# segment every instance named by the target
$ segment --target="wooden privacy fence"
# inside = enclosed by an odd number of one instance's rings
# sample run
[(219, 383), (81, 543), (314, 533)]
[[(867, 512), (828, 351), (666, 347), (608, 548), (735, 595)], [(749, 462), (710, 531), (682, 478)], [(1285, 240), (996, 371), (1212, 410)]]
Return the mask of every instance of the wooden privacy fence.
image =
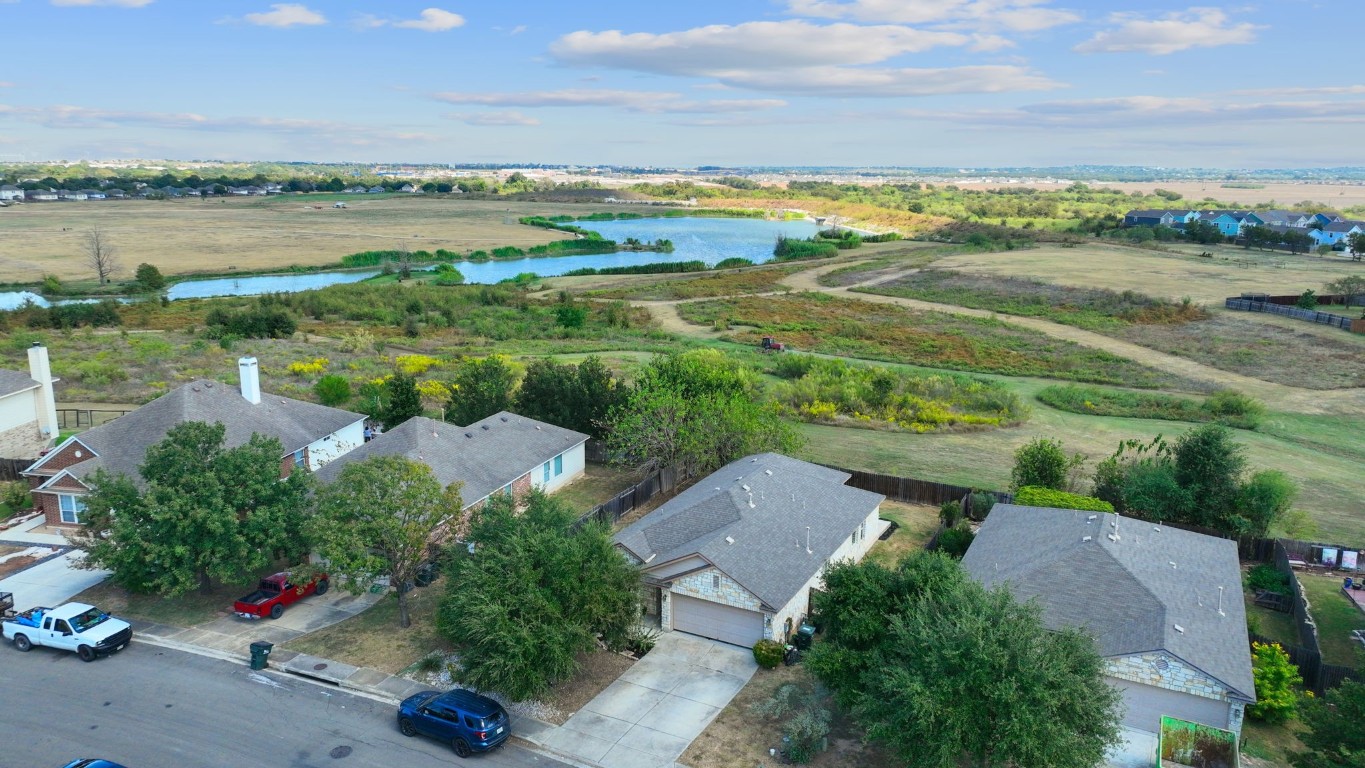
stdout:
[[(1291, 549), (1301, 546), (1314, 546), (1295, 540), (1274, 541), (1273, 561), (1277, 570), (1286, 575), (1292, 596), (1292, 611), (1299, 638), (1298, 645), (1290, 646), (1280, 643), (1299, 670), (1305, 686), (1320, 695), (1329, 689), (1338, 686), (1345, 679), (1362, 679), (1360, 673), (1353, 667), (1325, 663), (1321, 652), (1317, 628), (1310, 612), (1310, 607), (1297, 576), (1290, 563)], [(1264, 636), (1250, 634), (1253, 642), (1276, 642)]]
[(26, 468), (34, 463), (37, 459), (0, 459), (0, 482), (11, 482), (23, 480), (20, 474)]
[[(908, 503), (939, 506), (950, 501), (957, 501), (974, 492), (982, 492), (971, 488), (917, 479), (866, 472), (825, 465), (850, 475), (848, 486), (881, 494), (892, 500)], [(1013, 494), (994, 491), (983, 491), (994, 495), (998, 503), (1013, 503)]]
[(659, 493), (667, 493), (675, 490), (686, 477), (678, 468), (667, 467), (656, 471), (637, 484), (618, 494), (610, 500), (594, 508), (578, 518), (574, 525), (575, 529), (590, 520), (595, 520), (608, 524), (613, 524), (623, 516), (646, 502)]
[(1291, 317), (1305, 321), (1333, 326), (1348, 331), (1352, 330), (1353, 318), (1335, 314), (1302, 309), (1290, 306), (1285, 306), (1264, 301), (1240, 298), (1226, 298), (1225, 303), (1226, 308), (1233, 310), (1271, 313)]
[(57, 409), (59, 430), (68, 430), (85, 429), (101, 425), (121, 416), (131, 411), (120, 409)]

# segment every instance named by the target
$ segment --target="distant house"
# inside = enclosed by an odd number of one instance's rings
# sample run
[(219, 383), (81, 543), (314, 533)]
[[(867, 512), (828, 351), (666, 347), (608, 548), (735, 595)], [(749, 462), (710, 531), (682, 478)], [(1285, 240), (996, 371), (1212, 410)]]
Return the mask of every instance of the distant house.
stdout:
[(1181, 228), (1187, 223), (1200, 217), (1198, 211), (1185, 209), (1161, 210), (1151, 209), (1153, 210), (1137, 210), (1129, 211), (1124, 217), (1123, 227), (1142, 226), (1163, 226), (1177, 228)]
[(23, 201), (25, 198), (25, 191), (13, 185), (0, 185), (0, 201)]
[(1310, 228), (1304, 231), (1314, 239), (1316, 245), (1333, 246), (1347, 241), (1351, 235), (1365, 232), (1365, 222), (1355, 221), (1336, 221), (1318, 228)]
[(362, 444), (364, 415), (261, 392), (256, 358), (240, 358), (239, 363), (240, 388), (204, 379), (188, 383), (113, 421), (71, 437), (22, 472), (30, 481), (35, 508), (45, 513), (48, 526), (79, 526), (91, 475), (99, 468), (140, 482), (138, 467), (143, 463), (147, 449), (164, 439), (170, 428), (187, 421), (224, 424), (227, 447), (244, 445), (254, 433), (279, 439), (285, 449), (279, 464), (282, 478), (301, 466), (315, 471)]
[(384, 187), (379, 185), (376, 185), (369, 188), (367, 192), (371, 194), (375, 194), (384, 193), (388, 191)]
[(417, 187), (410, 183), (406, 183), (400, 187), (399, 191), (405, 193), (414, 193), (418, 191)]
[(363, 186), (352, 186), (345, 189), (344, 192), (350, 194), (363, 194), (367, 192), (367, 188)]
[(59, 200), (79, 201), (83, 201), (87, 199), (87, 196), (85, 192), (80, 190), (60, 190), (58, 194)]
[(122, 199), (126, 198), (126, 193), (124, 190), (117, 188), (111, 188), (105, 192), (108, 199)]
[(0, 457), (14, 459), (33, 459), (52, 446), (59, 429), (48, 351), (42, 344), (36, 343), (28, 349), (29, 369), (27, 373), (0, 369)]
[(1312, 215), (1312, 219), (1323, 225), (1327, 225), (1344, 221), (1344, 218), (1339, 214), (1331, 212), (1320, 212)]
[(87, 200), (100, 200), (107, 199), (107, 195), (105, 192), (97, 190), (80, 190), (85, 196)]
[(964, 569), (987, 588), (1006, 587), (1018, 601), (1037, 600), (1048, 628), (1081, 628), (1093, 636), (1106, 665), (1108, 682), (1122, 692), (1126, 708), (1124, 726), (1149, 733), (1158, 732), (1163, 714), (1240, 733), (1245, 707), (1256, 700), (1249, 647), (1237, 542), (1107, 514), (995, 504), (962, 561)]
[(25, 200), (30, 201), (56, 201), (60, 198), (55, 190), (46, 190), (40, 189), (38, 190), (29, 190), (25, 192)]
[(846, 486), (849, 474), (771, 452), (741, 458), (703, 479), (615, 535), (616, 545), (643, 571), (646, 613), (659, 617), (661, 630), (680, 631), (747, 647), (764, 638), (785, 641), (810, 611), (810, 592), (821, 587), (824, 570), (833, 562), (861, 560), (887, 525), (878, 518), (882, 495)]
[(1200, 214), (1199, 219), (1218, 228), (1221, 233), (1228, 237), (1236, 237), (1245, 225), (1248, 212), (1242, 211), (1210, 211)]

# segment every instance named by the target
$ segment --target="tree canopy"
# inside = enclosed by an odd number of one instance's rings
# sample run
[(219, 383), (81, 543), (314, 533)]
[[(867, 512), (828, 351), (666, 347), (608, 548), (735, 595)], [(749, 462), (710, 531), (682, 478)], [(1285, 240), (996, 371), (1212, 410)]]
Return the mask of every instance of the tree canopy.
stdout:
[(835, 564), (825, 574), (826, 591), (815, 594), (815, 609), (823, 625), (823, 638), (806, 657), (807, 668), (833, 691), (839, 704), (848, 709), (874, 739), (886, 743), (905, 764), (914, 768), (956, 768), (962, 765), (1035, 767), (1099, 765), (1107, 748), (1119, 740), (1120, 694), (1104, 681), (1105, 667), (1090, 636), (1078, 630), (1046, 630), (1036, 604), (1016, 604), (1005, 590), (987, 591), (963, 572), (956, 562), (934, 553), (916, 553), (892, 569), (870, 561)]
[(86, 497), (85, 530), (79, 537), (88, 565), (112, 570), (115, 583), (133, 591), (176, 596), (198, 587), (207, 592), (213, 581), (236, 581), (280, 558), (301, 559), (309, 549), (302, 525), (312, 483), (308, 472), (295, 472), (281, 481), (280, 472), (283, 448), (277, 439), (253, 435), (245, 445), (225, 449), (225, 427), (220, 423), (186, 422), (173, 427), (161, 442), (149, 448), (139, 472), (144, 483), (100, 469), (93, 477), (91, 493)]
[(479, 689), (497, 691), (519, 701), (543, 693), (549, 686), (569, 678), (577, 670), (577, 655), (595, 648), (598, 636), (611, 649), (622, 649), (639, 618), (639, 572), (616, 551), (606, 526), (593, 523), (574, 528), (575, 512), (564, 503), (534, 489), (525, 500), (525, 510), (518, 516), (515, 501), (504, 495), (494, 495), (477, 515), (471, 534), (473, 554), (451, 558), (446, 589), (438, 615), (438, 629), (460, 649), (455, 679)]
[(1347, 679), (1338, 687), (1327, 691), (1322, 699), (1308, 699), (1303, 703), (1300, 719), (1307, 729), (1296, 734), (1308, 751), (1296, 754), (1290, 759), (1295, 768), (1365, 768), (1365, 730), (1359, 726), (1365, 719), (1365, 683)]
[(465, 426), (510, 408), (516, 380), (516, 375), (503, 356), (493, 355), (486, 358), (466, 360), (458, 369), (454, 378), (450, 402), (445, 415), (445, 421)]
[(398, 598), (400, 627), (409, 627), (408, 588), (420, 567), (428, 558), (430, 542), (443, 524), (456, 520), (463, 506), (458, 482), (443, 489), (428, 465), (399, 456), (374, 456), (344, 466), (339, 477), (319, 490), (309, 529), (318, 554), (327, 563), (331, 574), (344, 576), (346, 586), (357, 593), (386, 575)]
[(561, 365), (549, 360), (536, 360), (529, 365), (515, 399), (515, 411), (524, 416), (601, 438), (605, 433), (605, 422), (610, 410), (620, 403), (626, 393), (625, 388), (618, 388), (609, 371), (598, 356), (591, 356), (577, 365)]

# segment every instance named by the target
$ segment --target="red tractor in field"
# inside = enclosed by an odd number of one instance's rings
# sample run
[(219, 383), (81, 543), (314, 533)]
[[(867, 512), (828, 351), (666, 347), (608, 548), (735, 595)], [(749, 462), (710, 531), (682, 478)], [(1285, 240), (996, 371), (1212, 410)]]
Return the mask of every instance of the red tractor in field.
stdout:
[(760, 351), (764, 353), (777, 352), (781, 352), (785, 350), (785, 345), (777, 341), (771, 336), (763, 336), (760, 345)]

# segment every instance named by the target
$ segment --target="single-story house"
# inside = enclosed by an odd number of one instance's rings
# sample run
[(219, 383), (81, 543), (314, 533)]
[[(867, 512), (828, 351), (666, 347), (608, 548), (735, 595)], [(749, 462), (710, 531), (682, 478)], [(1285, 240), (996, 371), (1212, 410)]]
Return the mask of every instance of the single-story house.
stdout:
[(878, 518), (882, 495), (846, 486), (849, 474), (771, 452), (741, 458), (703, 479), (615, 535), (616, 545), (644, 572), (644, 611), (659, 618), (662, 631), (676, 630), (747, 647), (763, 638), (786, 640), (809, 612), (811, 591), (820, 588), (825, 567), (836, 561), (860, 561), (887, 525)]
[(1112, 514), (998, 504), (993, 507), (961, 563), (968, 573), (989, 588), (1005, 586), (1018, 600), (1038, 600), (1045, 625), (1052, 629), (1081, 628), (1092, 634), (1107, 665), (1107, 681), (1121, 691), (1127, 709), (1124, 726), (1156, 734), (1165, 715), (1240, 733), (1245, 706), (1256, 702), (1236, 542)]
[(281, 477), (287, 476), (295, 467), (304, 466), (315, 471), (362, 444), (365, 415), (261, 392), (256, 358), (240, 358), (239, 362), (240, 388), (204, 379), (188, 383), (113, 421), (71, 437), (23, 471), (32, 486), (35, 508), (45, 513), (48, 526), (78, 526), (89, 486), (85, 482), (99, 468), (140, 481), (138, 467), (144, 462), (147, 449), (164, 439), (169, 430), (180, 423), (194, 421), (225, 424), (225, 446), (242, 446), (255, 434), (279, 439), (285, 450), (281, 458)]
[(59, 199), (58, 194), (55, 190), (47, 190), (40, 189), (36, 190), (28, 190), (25, 194), (25, 200), (30, 201), (56, 201)]
[(33, 459), (52, 446), (58, 432), (58, 425), (50, 366), (47, 349), (38, 342), (28, 349), (29, 372), (0, 370), (0, 457), (16, 459)]
[(86, 200), (86, 194), (84, 191), (76, 190), (60, 190), (58, 193), (59, 199), (64, 200), (82, 201)]
[(375, 185), (368, 189), (368, 193), (375, 194), (384, 193), (388, 191), (384, 187), (379, 185)]
[(25, 198), (25, 191), (13, 185), (0, 185), (0, 201), (23, 201)]
[[(317, 472), (319, 483), (334, 482), (347, 464), (374, 456), (402, 456), (428, 465), (442, 486), (462, 481), (461, 498), (464, 511), (474, 510), (495, 494), (522, 495), (536, 488), (550, 494), (585, 474), (585, 445), (588, 435), (504, 411), (464, 427), (418, 416), (382, 433)], [(469, 520), (467, 513), (433, 538), (440, 539), (452, 536), (463, 539)]]

